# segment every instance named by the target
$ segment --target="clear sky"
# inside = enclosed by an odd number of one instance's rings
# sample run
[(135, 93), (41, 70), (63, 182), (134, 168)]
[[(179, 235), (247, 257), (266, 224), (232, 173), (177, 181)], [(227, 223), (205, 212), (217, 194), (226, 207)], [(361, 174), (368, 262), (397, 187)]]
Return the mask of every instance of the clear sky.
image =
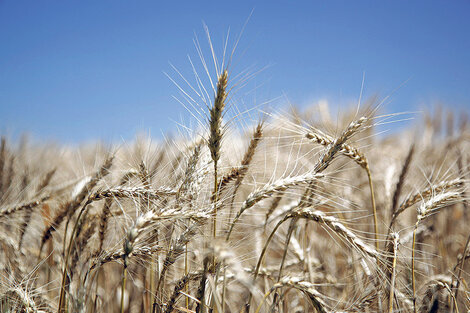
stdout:
[(99, 139), (118, 141), (122, 138), (131, 139), (137, 131), (150, 131), (155, 138), (175, 129), (175, 121), (186, 120), (190, 114), (172, 97), (180, 94), (164, 72), (177, 79), (170, 62), (191, 79), (188, 55), (197, 63), (197, 55), (193, 42), (196, 33), (203, 47), (207, 48), (202, 21), (209, 27), (216, 48), (220, 51), (229, 27), (232, 45), (249, 15), (253, 11), (236, 51), (233, 71), (265, 69), (251, 80), (253, 87), (238, 91), (241, 99), (245, 94), (249, 97), (242, 104), (246, 107), (282, 97), (281, 101), (302, 105), (324, 98), (341, 103), (358, 97), (363, 76), (365, 72), (365, 95), (389, 95), (404, 82), (404, 86), (394, 93), (385, 110), (392, 112), (416, 110), (440, 101), (461, 110), (470, 111), (470, 1), (464, 1), (231, 1), (51, 1), (0, 0), (0, 133), (14, 136), (28, 131), (35, 139), (74, 143)]

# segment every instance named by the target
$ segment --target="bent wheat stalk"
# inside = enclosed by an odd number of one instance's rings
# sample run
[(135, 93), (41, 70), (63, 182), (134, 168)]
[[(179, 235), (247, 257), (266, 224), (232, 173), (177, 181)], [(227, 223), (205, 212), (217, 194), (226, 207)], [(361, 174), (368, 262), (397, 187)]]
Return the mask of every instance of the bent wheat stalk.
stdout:
[[(371, 204), (373, 212), (375, 239), (376, 245), (376, 249), (379, 250), (378, 229), (378, 224), (376, 207), (374, 190), (371, 173), (368, 160), (363, 153), (358, 150), (358, 149), (347, 144), (343, 143), (340, 148), (339, 152), (344, 155), (351, 159), (355, 162), (362, 168), (363, 168), (367, 175), (369, 184), (371, 199)], [(324, 146), (333, 145), (334, 139), (324, 134), (310, 132), (305, 135), (307, 138)]]
[(263, 304), (267, 298), (274, 290), (287, 286), (299, 290), (303, 292), (308, 296), (317, 312), (322, 313), (326, 313), (331, 312), (326, 308), (326, 304), (323, 300), (324, 296), (316, 290), (314, 285), (309, 282), (300, 280), (302, 278), (283, 277), (274, 285), (271, 288), (264, 296), (262, 300), (258, 306), (255, 313), (259, 313)]
[(450, 204), (454, 202), (460, 195), (460, 193), (454, 192), (450, 192), (442, 193), (435, 196), (420, 205), (417, 210), (418, 214), (416, 223), (413, 231), (412, 248), (412, 281), (413, 303), (413, 308), (415, 313), (417, 313), (416, 298), (416, 289), (415, 266), (415, 254), (416, 236), (416, 232), (418, 228), (420, 222), (428, 216), (433, 211), (440, 208)]

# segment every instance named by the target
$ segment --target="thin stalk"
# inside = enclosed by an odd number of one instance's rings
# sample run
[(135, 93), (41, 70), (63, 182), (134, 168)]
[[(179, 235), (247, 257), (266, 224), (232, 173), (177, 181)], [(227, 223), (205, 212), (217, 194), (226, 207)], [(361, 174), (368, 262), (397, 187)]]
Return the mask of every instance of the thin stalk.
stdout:
[(120, 312), (123, 313), (124, 313), (124, 297), (126, 285), (127, 277), (127, 261), (124, 261), (122, 277), (121, 293), (120, 306)]
[(155, 279), (156, 267), (156, 263), (154, 258), (153, 257), (151, 262), (150, 269), (150, 277), (149, 281), (150, 285), (150, 293), (147, 298), (149, 304), (150, 304), (156, 291), (155, 290)]
[[(213, 191), (214, 197), (213, 196), (214, 202), (214, 208), (213, 227), (213, 239), (217, 238), (216, 237), (217, 231), (217, 214), (218, 188), (218, 176), (217, 167), (217, 163), (215, 160), (214, 165), (214, 193)], [(215, 265), (215, 260), (213, 260), (213, 264)]]
[(73, 244), (74, 236), (78, 227), (81, 218), (87, 207), (87, 206), (93, 201), (89, 199), (84, 205), (80, 211), (76, 221), (69, 241), (69, 245), (67, 251), (64, 262), (65, 262), (62, 277), (61, 287), (59, 300), (58, 313), (62, 313), (66, 311), (64, 307), (65, 295), (65, 291), (66, 273), (68, 265), (69, 255), (70, 257), (71, 249)]
[(413, 231), (412, 248), (412, 281), (413, 301), (413, 305), (414, 313), (417, 313), (416, 300), (416, 290), (415, 271), (415, 250), (416, 238), (416, 234), (419, 223), (421, 219), (418, 216), (418, 219), (416, 223)]
[[(276, 225), (269, 236), (262, 250), (255, 269), (254, 271), (253, 278), (253, 282), (255, 282), (257, 278), (259, 270), (268, 247), (275, 234), (278, 229), (287, 219), (291, 217), (292, 216), (288, 215), (285, 217), (280, 221)], [(245, 306), (245, 312), (249, 313), (250, 304), (252, 297), (252, 293), (250, 292), (248, 299)]]
[(226, 276), (226, 272), (225, 261), (224, 259), (222, 264), (223, 268), (223, 280), (222, 297), (222, 301), (221, 299), (222, 305), (222, 312), (225, 312), (225, 305), (226, 289), (227, 281)]
[(99, 268), (95, 277), (96, 277), (95, 284), (95, 294), (93, 307), (95, 313), (96, 311), (97, 306), (98, 292), (99, 282), (101, 274), (102, 269), (100, 268)]
[[(296, 224), (299, 218), (297, 217), (296, 217), (292, 219), (288, 229), (288, 232), (285, 241), (285, 246), (279, 270), (277, 282), (278, 283), (280, 282), (284, 265), (288, 250), (288, 248), (292, 234), (296, 226)], [(273, 306), (275, 302), (276, 304), (279, 297), (277, 291), (274, 295)]]
[[(460, 285), (462, 270), (463, 269), (467, 253), (468, 248), (470, 243), (470, 235), (468, 235), (466, 243), (463, 252), (461, 260), (457, 263), (456, 267), (458, 267), (457, 282), (456, 280), (455, 291), (455, 296), (454, 294), (455, 304), (456, 309), (458, 312), (458, 307), (456, 302)], [(462, 154), (460, 150), (459, 152), (457, 162), (458, 169), (463, 179), (465, 178), (463, 173)], [(465, 212), (468, 212), (468, 205), (467, 200), (463, 200), (463, 205)], [(463, 199), (467, 199), (466, 196), (465, 191), (463, 191), (462, 194)], [(453, 305), (451, 308), (451, 313), (453, 313), (454, 309)]]
[(390, 286), (389, 305), (389, 313), (392, 313), (393, 311), (394, 290), (395, 284), (396, 273), (397, 253), (399, 238), (397, 233), (392, 233), (393, 239), (393, 245), (394, 249), (392, 269), (392, 274)]
[(255, 313), (259, 313), (261, 309), (261, 308), (266, 300), (272, 292), (273, 290), (271, 289), (267, 292), (266, 292), (256, 310)]
[[(371, 174), (370, 169), (368, 165), (366, 165), (365, 169), (367, 173), (370, 190), (371, 198), (371, 202), (373, 210), (374, 226), (374, 231), (376, 247), (376, 250), (379, 251), (379, 246), (378, 233), (379, 233), (378, 229), (378, 225), (377, 214), (375, 198), (374, 191)], [(377, 262), (379, 262), (378, 259)]]
[(279, 282), (282, 276), (282, 272), (287, 254), (288, 250), (288, 248), (292, 234), (296, 226), (296, 224), (299, 218), (297, 217), (296, 217), (292, 219), (290, 224), (289, 226), (288, 233), (285, 240), (285, 247), (279, 270), (278, 278), (277, 282)]
[(445, 287), (449, 293), (453, 301), (452, 302), (453, 306), (452, 309), (453, 309), (455, 305), (456, 313), (459, 313), (458, 304), (457, 306), (457, 301), (451, 289), (448, 285), (449, 284), (445, 284)]
[[(157, 302), (157, 296), (160, 292), (159, 288), (160, 284), (160, 261), (159, 254), (157, 254), (155, 260), (154, 258), (152, 262), (154, 266), (154, 280), (153, 285), (154, 283), (154, 288), (153, 299), (152, 310), (155, 311), (155, 306)], [(156, 242), (159, 242), (159, 233), (158, 228), (156, 231), (155, 229)], [(155, 281), (157, 281), (156, 287), (155, 285)]]
[[(188, 247), (186, 243), (185, 248), (185, 255), (184, 259), (185, 269), (185, 275), (188, 275), (189, 273), (189, 268), (188, 251)], [(186, 309), (189, 310), (189, 298), (187, 297), (185, 297), (185, 301)], [(188, 293), (189, 291), (189, 287), (187, 283), (185, 286), (185, 292)]]
[[(457, 299), (459, 287), (460, 286), (461, 276), (462, 270), (464, 266), (467, 252), (470, 244), (470, 235), (469, 235), (466, 242), (465, 247), (463, 251), (462, 257), (458, 265), (459, 269), (458, 270), (457, 280), (456, 282), (455, 293), (454, 298)], [(453, 311), (453, 307), (451, 311), (452, 313)], [(457, 306), (456, 309), (458, 310)]]

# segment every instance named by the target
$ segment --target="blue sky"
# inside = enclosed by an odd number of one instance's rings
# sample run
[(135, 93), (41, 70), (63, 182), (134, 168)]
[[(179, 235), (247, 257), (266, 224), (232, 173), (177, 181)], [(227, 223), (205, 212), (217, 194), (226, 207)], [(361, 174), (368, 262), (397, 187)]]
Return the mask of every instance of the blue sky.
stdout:
[(250, 81), (249, 85), (236, 93), (244, 108), (282, 97), (276, 103), (290, 103), (302, 105), (325, 98), (334, 103), (345, 104), (359, 96), (363, 73), (365, 73), (365, 96), (387, 96), (406, 81), (393, 95), (390, 102), (384, 109), (388, 112), (413, 111), (442, 102), (459, 110), (470, 110), (470, 34), (470, 1), (213, 1), (20, 1), (0, 1), (0, 133), (15, 136), (28, 131), (35, 139), (74, 143), (99, 139), (115, 141), (131, 139), (139, 131), (149, 132), (156, 137), (175, 130), (177, 121), (189, 119), (190, 114), (172, 97), (179, 95), (178, 90), (163, 72), (177, 78), (169, 63), (174, 65), (190, 79), (191, 69), (187, 56), (198, 62), (193, 42), (196, 33), (203, 47), (207, 50), (202, 21), (208, 25), (216, 49), (220, 52), (229, 27), (232, 45), (253, 9), (252, 15), (242, 36), (234, 58), (233, 71), (265, 69)]

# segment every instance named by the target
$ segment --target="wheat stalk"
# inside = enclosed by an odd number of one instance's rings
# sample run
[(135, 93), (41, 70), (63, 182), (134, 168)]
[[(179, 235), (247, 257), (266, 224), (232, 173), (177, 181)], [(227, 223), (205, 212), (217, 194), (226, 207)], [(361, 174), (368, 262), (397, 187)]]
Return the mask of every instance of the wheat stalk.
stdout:
[[(375, 197), (371, 173), (368, 160), (363, 153), (356, 148), (349, 145), (343, 142), (339, 148), (339, 152), (352, 160), (365, 170), (368, 178), (370, 190), (371, 198), (371, 203), (373, 212), (374, 224), (374, 231), (376, 246), (377, 251), (379, 249), (378, 232), (379, 234), (378, 226), (376, 206), (375, 201)], [(329, 146), (334, 144), (334, 139), (324, 134), (308, 132), (305, 137), (324, 146)], [(355, 125), (353, 126), (358, 128), (361, 126)]]

